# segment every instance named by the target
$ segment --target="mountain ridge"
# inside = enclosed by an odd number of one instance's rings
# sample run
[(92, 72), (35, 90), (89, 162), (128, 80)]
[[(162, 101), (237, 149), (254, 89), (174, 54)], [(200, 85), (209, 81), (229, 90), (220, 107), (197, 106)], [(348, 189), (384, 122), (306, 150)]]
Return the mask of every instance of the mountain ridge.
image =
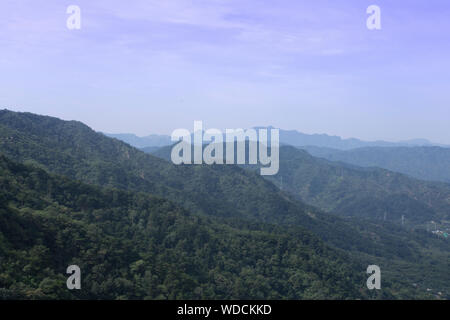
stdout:
[(339, 161), (363, 167), (377, 167), (405, 174), (421, 180), (438, 181), (450, 183), (450, 148), (444, 148), (436, 146), (394, 147), (365, 147), (348, 150), (341, 150), (309, 146), (298, 147), (305, 150), (312, 155), (332, 161)]
[[(0, 112), (0, 150), (13, 160), (39, 167), (51, 172), (68, 176), (83, 182), (108, 188), (117, 188), (133, 192), (144, 192), (165, 198), (194, 214), (229, 221), (241, 221), (267, 223), (285, 228), (290, 226), (310, 231), (331, 247), (351, 255), (352, 260), (363, 266), (376, 261), (387, 271), (386, 282), (397, 278), (405, 267), (409, 268), (409, 278), (419, 282), (430, 283), (446, 292), (447, 282), (435, 285), (436, 274), (442, 265), (441, 250), (445, 250), (447, 243), (420, 231), (409, 232), (394, 225), (383, 225), (377, 222), (349, 220), (343, 219), (305, 204), (254, 172), (235, 166), (176, 166), (167, 161), (148, 155), (116, 139), (109, 138), (81, 123), (64, 121), (54, 118), (24, 113)], [(429, 264), (427, 274), (420, 273), (425, 264)], [(433, 246), (436, 253), (430, 256), (428, 246)], [(435, 272), (432, 264), (438, 266)], [(436, 258), (430, 259), (435, 254)]]
[[(343, 162), (334, 162), (312, 156), (307, 151), (291, 146), (285, 145), (280, 147), (280, 169), (277, 175), (265, 177), (285, 191), (289, 192), (302, 201), (326, 211), (346, 216), (350, 215), (363, 216), (378, 219), (383, 219), (386, 212), (388, 220), (401, 221), (402, 214), (414, 224), (421, 224), (433, 220), (450, 220), (450, 184), (442, 182), (424, 181), (399, 173), (379, 168), (361, 167)], [(170, 161), (170, 153), (171, 147), (164, 147), (151, 152), (156, 156)], [(244, 165), (241, 167), (254, 169), (260, 166)]]
[[(395, 142), (379, 140), (375, 141), (367, 141), (355, 138), (343, 138), (336, 136), (325, 134), (307, 134), (294, 130), (286, 130), (280, 129), (280, 144), (286, 144), (294, 146), (312, 146), (332, 148), (340, 150), (349, 150), (364, 147), (374, 147), (425, 146), (438, 146), (444, 148), (450, 148), (450, 145), (434, 143), (426, 139), (413, 139)], [(163, 135), (153, 134), (141, 137), (131, 133), (114, 134), (104, 133), (107, 136), (116, 138), (138, 148), (155, 147), (161, 147), (173, 144), (169, 135)], [(263, 127), (257, 126), (252, 129), (276, 129), (271, 126)]]
[[(250, 298), (295, 299), (317, 298), (322, 299), (367, 298), (360, 290), (364, 283), (362, 273), (356, 272), (358, 266), (348, 262), (345, 255), (327, 247), (313, 235), (301, 229), (283, 229), (261, 224), (249, 224), (244, 221), (228, 223), (210, 218), (194, 216), (167, 200), (140, 193), (133, 193), (115, 189), (102, 189), (63, 177), (50, 174), (39, 168), (16, 163), (0, 155), (0, 250), (0, 299), (221, 299), (246, 299)], [(65, 287), (64, 270), (71, 264), (79, 265), (83, 274), (83, 290), (68, 291)]]

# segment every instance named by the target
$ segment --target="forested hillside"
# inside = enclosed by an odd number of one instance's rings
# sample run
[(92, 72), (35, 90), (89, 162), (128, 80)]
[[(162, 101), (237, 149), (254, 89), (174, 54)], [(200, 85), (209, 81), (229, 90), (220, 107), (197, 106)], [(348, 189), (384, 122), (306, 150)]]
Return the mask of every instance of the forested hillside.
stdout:
[[(14, 163), (0, 155), (0, 298), (25, 298), (166, 299), (182, 298), (187, 299), (274, 299), (363, 298), (363, 272), (347, 261), (345, 256), (329, 248), (310, 233), (298, 228), (283, 229), (268, 225), (238, 221), (224, 221), (194, 216), (166, 200), (139, 193), (131, 193), (113, 189), (103, 190), (58, 176), (49, 176), (45, 171)], [(65, 288), (65, 270), (70, 263), (80, 265), (83, 278), (83, 290), (71, 292)]]
[(344, 151), (333, 149), (308, 146), (299, 148), (308, 151), (311, 155), (324, 158), (331, 161), (339, 161), (364, 167), (378, 167), (406, 174), (419, 179), (439, 181), (443, 182), (450, 183), (450, 148), (436, 147), (429, 146), (425, 147), (370, 147), (358, 148)]
[[(450, 220), (450, 184), (435, 182), (422, 181), (402, 174), (378, 168), (364, 168), (343, 163), (333, 162), (311, 156), (306, 151), (289, 146), (280, 146), (280, 168), (277, 175), (265, 177), (284, 191), (291, 193), (300, 200), (329, 212), (344, 216), (363, 217), (400, 223), (403, 214), (407, 222), (415, 226), (431, 220)], [(171, 146), (156, 149), (150, 153), (163, 159), (170, 160), (170, 154)], [(245, 165), (242, 167), (253, 169), (259, 166)]]
[[(27, 113), (17, 113), (0, 110), (0, 151), (15, 161), (28, 164), (93, 185), (124, 190), (149, 193), (169, 200), (199, 220), (222, 225), (245, 232), (251, 231), (254, 224), (268, 223), (264, 227), (290, 236), (289, 228), (294, 228), (294, 233), (306, 234), (305, 229), (310, 231), (341, 255), (347, 255), (349, 261), (364, 272), (367, 265), (376, 263), (385, 270), (384, 282), (387, 289), (383, 294), (398, 298), (425, 296), (436, 297), (435, 292), (427, 293), (423, 287), (432, 286), (447, 295), (450, 281), (443, 271), (448, 268), (448, 243), (419, 231), (410, 232), (392, 225), (385, 226), (366, 220), (346, 220), (304, 204), (296, 198), (254, 172), (235, 166), (206, 165), (194, 166), (184, 165), (176, 166), (167, 161), (146, 154), (122, 142), (95, 132), (82, 123), (62, 121), (55, 118), (39, 116)], [(408, 277), (401, 275), (404, 270), (408, 270)], [(419, 283), (419, 287), (412, 287), (413, 283)], [(221, 232), (214, 229), (213, 234)], [(233, 242), (225, 237), (224, 241)]]
[(273, 184), (254, 172), (245, 170), (237, 166), (209, 165), (194, 166), (186, 165), (177, 166), (169, 162), (147, 154), (124, 143), (95, 132), (82, 123), (62, 121), (56, 118), (40, 116), (28, 113), (17, 113), (6, 111), (0, 111), (0, 145), (2, 152), (13, 160), (36, 165), (54, 173), (63, 175), (92, 184), (128, 190), (147, 192), (166, 198), (193, 212), (212, 216), (245, 218), (262, 222), (300, 225), (314, 232), (337, 247), (376, 252), (377, 248), (367, 236), (358, 234), (352, 226), (348, 226), (344, 221), (306, 205), (282, 192)]
[[(306, 152), (284, 145), (280, 150), (280, 171), (277, 175), (265, 177), (285, 191), (299, 197), (291, 183), (298, 173), (294, 169), (301, 167), (300, 172), (324, 181), (323, 188), (329, 192), (323, 192), (319, 195), (330, 204), (338, 203), (342, 200), (351, 206), (357, 204), (361, 207), (356, 211), (334, 212), (345, 217), (345, 223), (338, 217), (311, 210), (310, 215), (321, 222), (322, 229), (318, 230), (312, 225), (306, 226), (329, 243), (352, 253), (352, 256), (364, 262), (375, 261), (390, 271), (390, 275), (397, 280), (405, 276), (407, 284), (401, 288), (419, 283), (430, 288), (438, 288), (448, 293), (450, 279), (445, 270), (450, 267), (450, 244), (448, 240), (440, 239), (426, 231), (426, 226), (419, 223), (425, 219), (420, 216), (414, 220), (410, 219), (410, 213), (424, 214), (425, 218), (431, 218), (426, 213), (435, 214), (435, 211), (429, 209), (429, 205), (439, 204), (440, 202), (421, 203), (417, 206), (405, 207), (400, 199), (390, 196), (388, 192), (403, 194), (407, 198), (413, 195), (421, 197), (421, 190), (426, 190), (432, 196), (439, 196), (439, 192), (432, 194), (446, 185), (439, 183), (430, 183), (413, 179), (403, 175), (379, 169), (366, 169), (344, 164), (334, 163), (312, 157)], [(169, 160), (171, 146), (154, 150), (153, 155)], [(330, 181), (341, 180), (341, 185), (326, 184), (326, 177), (330, 177)], [(296, 180), (299, 185), (305, 183), (306, 188), (311, 181), (305, 178)], [(377, 174), (370, 173), (372, 170), (386, 174), (386, 178), (378, 179)], [(376, 207), (386, 208), (381, 215), (377, 215)], [(407, 217), (403, 226), (401, 222), (402, 213)], [(257, 169), (259, 167), (245, 165), (244, 168)], [(408, 270), (407, 276), (402, 274), (402, 270)], [(343, 236), (350, 233), (354, 236)], [(366, 200), (362, 195), (367, 196)]]
[(261, 178), (258, 174), (246, 171), (236, 166), (176, 166), (171, 163), (145, 153), (118, 140), (107, 137), (78, 122), (69, 122), (50, 117), (45, 117), (27, 113), (17, 113), (6, 111), (0, 111), (0, 145), (2, 152), (13, 160), (35, 165), (54, 173), (63, 175), (92, 184), (129, 190), (149, 192), (169, 199), (190, 210), (210, 215), (229, 217), (230, 216), (248, 216), (257, 217), (261, 221), (279, 221), (292, 222), (292, 219), (310, 219), (306, 213), (306, 206), (298, 202), (294, 203), (286, 199), (273, 184)]
[(307, 203), (340, 215), (366, 217), (400, 222), (403, 214), (408, 223), (415, 225), (432, 220), (450, 220), (450, 185), (445, 183), (421, 181), (404, 175), (378, 168), (362, 168), (328, 161), (312, 157), (307, 152), (289, 146), (285, 146), (280, 148), (280, 170), (277, 176), (268, 178), (278, 185), (283, 181), (283, 189), (291, 192)]

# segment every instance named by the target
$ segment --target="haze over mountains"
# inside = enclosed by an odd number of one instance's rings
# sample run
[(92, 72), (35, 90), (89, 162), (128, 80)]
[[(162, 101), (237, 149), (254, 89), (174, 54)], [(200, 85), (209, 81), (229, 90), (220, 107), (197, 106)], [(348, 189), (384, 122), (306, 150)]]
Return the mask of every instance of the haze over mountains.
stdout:
[[(279, 318), (278, 310), (302, 318), (309, 303), (294, 301), (278, 304), (277, 300), (450, 300), (450, 82), (450, 0), (374, 1), (141, 0), (127, 1), (1, 0), (0, 5), (0, 217), (0, 307), (6, 320), (5, 304), (11, 304), (12, 313), (30, 310), (11, 300), (178, 300), (167, 303), (138, 303), (147, 306), (144, 317), (169, 319), (238, 318)], [(312, 302), (314, 317), (327, 310), (336, 316), (345, 302), (339, 302), (332, 308), (319, 308)], [(386, 311), (372, 303), (361, 314), (351, 309), (345, 316)], [(121, 302), (116, 305), (129, 318), (137, 308), (127, 312)], [(65, 311), (65, 316), (81, 311), (75, 306)], [(402, 315), (410, 307), (398, 302)], [(432, 316), (436, 303), (425, 311)], [(46, 308), (48, 303), (26, 303)], [(115, 311), (109, 305), (99, 312)], [(186, 138), (181, 144), (170, 137)], [(272, 313), (260, 312), (268, 305)]]
[[(354, 138), (344, 139), (337, 136), (332, 136), (325, 134), (306, 134), (293, 130), (284, 130), (280, 129), (280, 143), (295, 146), (312, 146), (336, 149), (341, 150), (346, 150), (364, 147), (384, 147), (417, 146), (433, 146), (450, 147), (445, 145), (437, 144), (431, 142), (425, 139), (415, 139), (397, 142), (377, 141), (365, 141)], [(105, 133), (105, 135), (118, 139), (138, 148), (153, 147), (158, 147), (173, 144), (169, 135), (159, 135), (153, 134), (148, 136), (140, 137), (130, 133), (118, 134), (113, 134)], [(265, 128), (270, 129), (275, 127), (268, 126), (270, 127), (255, 127), (255, 129)]]
[(305, 151), (289, 146), (283, 146), (280, 150), (280, 168), (279, 177), (267, 177), (279, 186), (282, 177), (283, 188), (290, 191), (304, 201), (321, 209), (341, 215), (352, 215), (382, 219), (400, 222), (403, 215), (408, 224), (418, 224), (433, 220), (450, 220), (450, 184), (435, 182), (427, 182), (412, 178), (399, 173), (378, 168), (364, 168), (328, 161), (313, 157)]
[[(391, 179), (376, 179), (352, 170), (347, 171), (292, 147), (285, 147), (294, 154), (281, 160), (287, 176), (291, 175), (296, 182), (284, 181), (282, 188), (276, 179), (271, 181), (246, 168), (219, 165), (177, 166), (168, 161), (147, 154), (125, 143), (96, 132), (79, 122), (4, 110), (0, 112), (0, 152), (2, 156), (2, 218), (4, 228), (0, 229), (0, 254), (3, 261), (0, 286), (8, 289), (0, 292), (4, 296), (33, 294), (54, 297), (58, 283), (51, 282), (51, 276), (68, 263), (75, 261), (93, 271), (88, 296), (102, 298), (178, 298), (276, 298), (435, 298), (448, 297), (450, 285), (448, 267), (450, 247), (449, 242), (426, 231), (421, 224), (426, 219), (447, 219), (445, 196), (447, 185), (424, 184), (395, 173)], [(388, 193), (397, 190), (409, 196), (406, 206), (385, 221), (374, 211), (369, 210), (373, 202), (389, 207), (403, 202), (389, 202)], [(364, 269), (375, 262), (384, 270), (384, 291), (376, 293), (365, 290)], [(409, 220), (418, 224), (401, 227), (396, 218), (402, 210), (416, 210)], [(351, 198), (367, 200), (350, 202), (359, 204), (336, 213), (335, 208)], [(121, 271), (103, 279), (99, 270), (110, 270), (114, 263)], [(305, 171), (318, 166), (316, 171), (310, 171), (307, 193), (303, 187), (298, 189), (306, 175)], [(344, 183), (348, 188), (335, 187), (335, 182), (349, 175), (352, 179)], [(15, 272), (14, 261), (20, 261), (21, 270), (34, 270), (33, 273)], [(72, 251), (60, 238), (72, 240), (78, 250)], [(47, 261), (62, 251), (61, 259), (49, 266)], [(138, 287), (143, 280), (150, 285), (151, 291)], [(330, 212), (325, 212), (302, 201), (308, 201)], [(23, 237), (26, 233), (34, 234), (31, 238)], [(72, 230), (77, 236), (71, 239)], [(105, 265), (101, 254), (107, 258)]]
[(155, 147), (160, 147), (172, 144), (170, 136), (166, 135), (158, 135), (154, 134), (142, 137), (132, 134), (127, 133), (123, 134), (111, 134), (105, 133), (106, 136), (118, 139), (123, 141), (133, 146), (138, 148)]
[(324, 158), (331, 161), (339, 161), (352, 164), (363, 167), (378, 167), (406, 174), (419, 179), (445, 182), (450, 183), (450, 148), (445, 148), (433, 146), (399, 147), (365, 147), (342, 151), (335, 149), (312, 146), (299, 147), (305, 150), (314, 156)]
[[(294, 131), (280, 130), (280, 144), (291, 145), (308, 151), (311, 155), (333, 161), (339, 161), (363, 167), (377, 167), (406, 174), (419, 179), (450, 183), (450, 146), (435, 144), (424, 139), (418, 139), (400, 142), (393, 142), (379, 141), (369, 142), (356, 139), (343, 139), (339, 137), (322, 134), (309, 135)], [(107, 136), (119, 139), (148, 153), (156, 152), (158, 148), (174, 144), (168, 135), (152, 135), (145, 137), (138, 137), (133, 134), (106, 134)], [(257, 129), (266, 127), (256, 127)]]
[[(302, 201), (326, 211), (345, 216), (367, 217), (374, 219), (383, 219), (400, 223), (403, 215), (407, 220), (408, 224), (416, 225), (432, 221), (450, 220), (450, 184), (435, 182), (428, 182), (415, 179), (402, 174), (378, 168), (364, 168), (314, 157), (304, 150), (290, 146), (281, 146), (279, 151), (280, 157), (280, 170), (276, 176), (266, 176), (266, 178), (285, 191), (290, 193)], [(152, 152), (154, 155), (170, 161), (171, 145)], [(259, 166), (249, 165), (242, 165), (246, 168), (254, 168)]]

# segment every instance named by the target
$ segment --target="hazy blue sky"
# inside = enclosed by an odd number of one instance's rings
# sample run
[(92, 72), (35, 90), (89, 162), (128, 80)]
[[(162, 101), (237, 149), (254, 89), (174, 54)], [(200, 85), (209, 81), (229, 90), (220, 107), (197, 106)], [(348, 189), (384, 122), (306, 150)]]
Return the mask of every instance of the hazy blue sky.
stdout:
[[(450, 1), (446, 0), (355, 0), (265, 1), (243, 0), (221, 1), (147, 0), (0, 0), (0, 108), (32, 112), (83, 121), (96, 130), (116, 133), (130, 132), (142, 135), (153, 133), (170, 133), (173, 129), (183, 127), (193, 130), (193, 120), (203, 120), (205, 127), (230, 128), (270, 125), (310, 133), (325, 133), (368, 140), (380, 139), (399, 140), (419, 137), (450, 144)], [(366, 28), (367, 6), (377, 4), (381, 9), (382, 30), (371, 31)], [(69, 30), (66, 26), (68, 5), (80, 5), (82, 21), (81, 30)]]

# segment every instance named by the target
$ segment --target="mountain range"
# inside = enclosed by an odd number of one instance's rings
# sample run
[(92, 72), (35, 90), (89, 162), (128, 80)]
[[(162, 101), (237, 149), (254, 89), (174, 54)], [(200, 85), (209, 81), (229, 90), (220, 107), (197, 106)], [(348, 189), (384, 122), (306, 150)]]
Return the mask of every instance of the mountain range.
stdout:
[(314, 156), (324, 158), (331, 161), (339, 161), (363, 167), (378, 167), (406, 174), (412, 177), (424, 180), (439, 181), (450, 183), (450, 148), (444, 148), (435, 146), (397, 147), (366, 147), (347, 150), (341, 150), (312, 146), (299, 147)]
[[(364, 147), (387, 147), (438, 146), (450, 148), (450, 146), (433, 143), (425, 139), (413, 139), (399, 142), (375, 141), (365, 141), (354, 138), (344, 139), (338, 136), (332, 136), (325, 134), (307, 134), (294, 130), (287, 130), (279, 129), (280, 144), (286, 144), (294, 146), (312, 146), (342, 150), (347, 150)], [(137, 148), (156, 147), (160, 147), (170, 145), (173, 143), (169, 135), (158, 135), (154, 134), (142, 137), (130, 133), (114, 134), (105, 133), (105, 135), (121, 140)], [(269, 126), (267, 127), (254, 127), (254, 129), (272, 129), (275, 127)]]
[[(280, 130), (280, 144), (295, 146), (308, 151), (311, 155), (333, 161), (339, 161), (363, 167), (376, 167), (406, 174), (419, 179), (433, 181), (438, 181), (450, 183), (450, 146), (434, 144), (424, 139), (418, 139), (400, 142), (393, 142), (379, 141), (369, 142), (356, 139), (343, 139), (339, 137), (322, 134), (307, 135), (293, 130)], [(108, 136), (116, 138), (140, 149), (147, 153), (153, 153), (162, 147), (172, 145), (171, 136), (159, 135), (152, 135), (142, 138), (132, 134), (108, 134)], [(259, 129), (264, 127), (256, 127)]]
[(154, 134), (142, 137), (136, 136), (138, 135), (128, 133), (120, 134), (114, 134), (104, 133), (106, 136), (120, 140), (125, 142), (137, 148), (156, 147), (160, 147), (170, 145), (172, 142), (170, 136), (166, 135), (160, 135)]
[[(450, 220), (450, 184), (438, 182), (431, 182), (419, 180), (400, 173), (374, 167), (366, 168), (340, 162), (336, 162), (314, 157), (304, 150), (290, 146), (281, 146), (279, 151), (280, 157), (280, 169), (277, 175), (265, 177), (283, 190), (291, 194), (299, 200), (328, 212), (343, 216), (367, 217), (373, 219), (382, 219), (400, 223), (403, 215), (407, 223), (415, 226), (435, 220), (440, 221)], [(170, 161), (171, 146), (167, 146), (152, 152), (152, 154), (166, 160)], [(243, 165), (244, 168), (258, 168), (254, 165)]]
[[(365, 298), (358, 290), (362, 276), (352, 270), (356, 267), (345, 260), (345, 256), (335, 250), (329, 248), (310, 233), (299, 230), (278, 230), (273, 226), (255, 223), (224, 221), (192, 215), (169, 201), (142, 193), (132, 193), (115, 189), (102, 189), (60, 176), (47, 174), (44, 170), (16, 163), (0, 155), (0, 186), (2, 190), (0, 208), (0, 299), (240, 299), (257, 298), (284, 299)], [(83, 276), (83, 290), (68, 291), (65, 287), (64, 271), (71, 263), (80, 266)]]
[[(52, 280), (67, 263), (78, 262), (90, 272), (88, 297), (107, 298), (324, 298), (439, 298), (449, 296), (450, 280), (448, 274), (449, 242), (419, 228), (423, 220), (412, 214), (418, 226), (409, 229), (382, 219), (376, 215), (335, 212), (336, 189), (321, 186), (317, 203), (293, 182), (288, 189), (284, 178), (282, 187), (275, 181), (264, 179), (251, 168), (218, 165), (176, 166), (168, 161), (145, 153), (123, 142), (94, 131), (80, 122), (2, 110), (0, 114), (0, 152), (2, 156), (2, 226), (0, 237), (0, 256), (4, 257), (0, 277), (0, 296), (60, 297), (57, 291), (62, 279)], [(370, 292), (364, 288), (365, 267), (376, 262), (384, 271), (384, 291)], [(444, 219), (446, 211), (439, 211), (447, 205), (440, 196), (418, 199), (418, 205), (431, 200), (426, 218)], [(291, 152), (299, 152), (314, 162), (327, 160), (314, 158), (302, 151), (292, 147)], [(296, 173), (298, 169), (293, 163), (282, 162), (290, 172)], [(370, 192), (371, 184), (359, 177), (358, 183)], [(342, 191), (345, 199), (359, 188), (353, 187)], [(401, 175), (392, 181), (380, 179), (377, 183), (395, 183), (404, 179)], [(383, 192), (375, 200), (390, 206)], [(62, 258), (52, 264), (47, 264), (59, 251)], [(419, 192), (415, 184), (408, 192)], [(80, 251), (70, 251), (73, 243)], [(197, 227), (200, 234), (193, 235)], [(112, 277), (100, 277), (105, 273)]]

